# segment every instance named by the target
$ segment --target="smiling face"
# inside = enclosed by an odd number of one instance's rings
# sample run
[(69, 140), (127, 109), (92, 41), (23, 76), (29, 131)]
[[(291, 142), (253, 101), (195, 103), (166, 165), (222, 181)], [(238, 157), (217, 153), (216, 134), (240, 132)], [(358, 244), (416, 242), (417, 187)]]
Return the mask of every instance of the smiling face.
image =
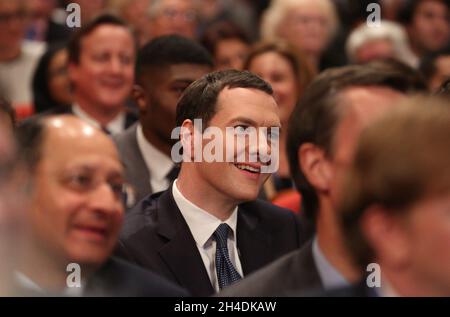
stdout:
[[(227, 148), (233, 148), (234, 162), (201, 162), (197, 163), (196, 171), (199, 179), (197, 181), (204, 184), (237, 203), (256, 199), (261, 187), (270, 174), (260, 172), (260, 168), (267, 163), (261, 163), (261, 156), (265, 154), (271, 154), (271, 149), (276, 146), (268, 142), (266, 138), (259, 135), (257, 144), (250, 144), (246, 141), (244, 150), (247, 158), (251, 155), (259, 155), (259, 160), (255, 162), (236, 163), (239, 153), (236, 146), (232, 146), (229, 138), (223, 141), (223, 154), (227, 153)], [(241, 88), (225, 89), (219, 93), (216, 107), (217, 111), (210, 121), (207, 127), (214, 127), (220, 129), (224, 137), (228, 126), (242, 132), (251, 127), (255, 129), (277, 127), (281, 126), (278, 107), (273, 97), (262, 91), (255, 89)], [(212, 140), (203, 140), (203, 149), (208, 143)], [(238, 143), (233, 141), (234, 145)]]
[(99, 266), (111, 255), (117, 239), (122, 222), (123, 212), (123, 207), (121, 199), (121, 192), (123, 181), (123, 169), (116, 150), (111, 140), (100, 132), (89, 126), (80, 123), (77, 118), (68, 119), (53, 119), (46, 125), (40, 161), (37, 165), (34, 176), (34, 191), (32, 197), (32, 206), (29, 216), (32, 226), (33, 241), (43, 253), (53, 258), (60, 263), (66, 263), (73, 262), (81, 264)]
[(126, 99), (130, 94), (134, 78), (135, 48), (132, 36), (128, 29), (121, 26), (113, 25), (101, 25), (81, 40), (80, 56), (78, 64), (72, 63), (69, 64), (69, 75), (71, 80), (75, 87), (74, 90), (75, 100), (83, 106), (87, 108), (94, 108), (99, 107), (106, 110), (120, 110), (123, 106)]
[(288, 121), (299, 96), (298, 85), (297, 79), (291, 64), (286, 58), (275, 52), (268, 52), (255, 56), (252, 60), (248, 68), (252, 72), (256, 74), (266, 81), (271, 85), (274, 92), (274, 97), (280, 108), (280, 116), (281, 122), (285, 123)]

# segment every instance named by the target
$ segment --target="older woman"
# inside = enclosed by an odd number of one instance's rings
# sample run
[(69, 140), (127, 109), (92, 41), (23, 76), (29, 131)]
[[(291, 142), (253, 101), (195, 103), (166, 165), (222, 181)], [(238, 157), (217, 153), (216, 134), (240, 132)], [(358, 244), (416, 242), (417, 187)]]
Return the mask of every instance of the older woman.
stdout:
[(318, 68), (321, 56), (332, 38), (338, 26), (338, 20), (335, 5), (329, 0), (274, 0), (263, 15), (261, 27), (261, 35), (264, 40), (284, 39), (305, 53), (310, 63), (317, 69)]
[(267, 199), (272, 200), (285, 190), (292, 188), (286, 150), (286, 134), (289, 118), (297, 101), (300, 97), (304, 89), (310, 82), (313, 76), (313, 72), (305, 56), (296, 50), (293, 46), (286, 42), (282, 41), (275, 41), (273, 42), (262, 42), (253, 47), (244, 65), (244, 68), (258, 75), (269, 83), (270, 83), (274, 91), (274, 96), (280, 108), (280, 120), (282, 124), (282, 130), (280, 134), (279, 152), (279, 169), (276, 175), (265, 184), (265, 195)]

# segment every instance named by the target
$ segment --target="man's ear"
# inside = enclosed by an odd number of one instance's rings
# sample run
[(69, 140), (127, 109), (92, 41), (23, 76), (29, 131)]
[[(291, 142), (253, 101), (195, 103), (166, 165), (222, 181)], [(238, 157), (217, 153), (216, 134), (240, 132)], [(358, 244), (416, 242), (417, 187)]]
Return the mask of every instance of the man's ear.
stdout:
[(373, 248), (377, 258), (387, 265), (398, 269), (402, 269), (408, 265), (411, 252), (414, 247), (410, 242), (408, 236), (407, 223), (406, 219), (402, 219), (401, 216), (397, 216), (392, 210), (389, 210), (382, 206), (374, 205), (366, 209), (360, 221), (360, 227), (363, 234), (367, 240), (369, 245)]
[(325, 151), (319, 147), (311, 143), (306, 143), (301, 145), (298, 151), (298, 159), (301, 169), (303, 173), (306, 177), (309, 183), (315, 188), (320, 191), (328, 191), (329, 189), (332, 178), (332, 173), (330, 163), (326, 157)]
[(183, 147), (183, 162), (194, 162), (195, 156), (194, 158), (195, 152), (195, 145), (194, 138), (196, 135), (194, 124), (191, 119), (187, 119), (182, 122), (180, 133), (180, 137), (181, 143)]
[(144, 89), (139, 85), (135, 84), (132, 89), (131, 95), (138, 107), (140, 113), (145, 113), (147, 110), (147, 106), (146, 95)]

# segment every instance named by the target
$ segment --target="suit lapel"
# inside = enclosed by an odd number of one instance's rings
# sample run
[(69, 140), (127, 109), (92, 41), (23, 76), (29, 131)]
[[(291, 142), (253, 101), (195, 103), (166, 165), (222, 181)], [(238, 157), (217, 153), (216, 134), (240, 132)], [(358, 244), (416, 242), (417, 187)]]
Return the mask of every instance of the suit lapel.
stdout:
[(117, 142), (119, 147), (123, 149), (121, 154), (127, 175), (126, 178), (132, 183), (136, 190), (137, 200), (139, 200), (152, 193), (149, 180), (150, 180), (150, 174), (138, 145), (136, 136), (137, 124), (126, 131), (123, 137), (123, 140)]
[(168, 240), (159, 251), (161, 257), (181, 285), (191, 291), (192, 295), (197, 296), (204, 296), (212, 294), (214, 290), (212, 286), (207, 272), (193, 237), (172, 195), (172, 184), (167, 191), (161, 195), (159, 208), (160, 222), (158, 229), (158, 234)]
[(267, 233), (261, 228), (260, 221), (255, 214), (248, 210), (245, 209), (249, 207), (239, 206), (238, 212), (237, 231), (237, 243), (244, 275), (246, 275), (260, 268), (271, 261), (272, 247)]

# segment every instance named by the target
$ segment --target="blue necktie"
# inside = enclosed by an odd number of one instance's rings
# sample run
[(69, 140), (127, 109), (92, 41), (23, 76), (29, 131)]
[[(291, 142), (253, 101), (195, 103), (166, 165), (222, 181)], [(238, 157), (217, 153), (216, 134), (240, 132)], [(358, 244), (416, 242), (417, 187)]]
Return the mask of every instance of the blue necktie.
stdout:
[(219, 225), (213, 235), (216, 242), (216, 269), (218, 280), (219, 288), (222, 289), (227, 286), (241, 279), (242, 278), (233, 265), (229, 257), (228, 249), (227, 245), (228, 235), (230, 228), (227, 224), (223, 223), (224, 224)]

